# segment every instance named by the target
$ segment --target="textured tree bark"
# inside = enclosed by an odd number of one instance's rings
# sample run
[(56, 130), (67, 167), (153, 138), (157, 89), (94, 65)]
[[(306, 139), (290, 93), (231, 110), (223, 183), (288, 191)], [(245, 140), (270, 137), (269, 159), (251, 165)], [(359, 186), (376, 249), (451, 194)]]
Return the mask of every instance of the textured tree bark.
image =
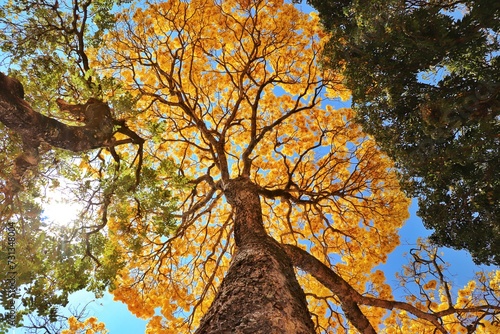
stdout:
[(225, 193), (227, 200), (235, 209), (235, 237), (237, 249), (228, 272), (221, 285), (217, 295), (209, 310), (203, 318), (201, 324), (196, 333), (229, 333), (233, 334), (242, 333), (254, 334), (263, 333), (303, 334), (314, 333), (314, 326), (309, 313), (304, 293), (296, 279), (292, 263), (278, 242), (267, 235), (262, 223), (262, 216), (259, 196), (255, 185), (245, 178), (239, 178), (230, 181), (226, 186)]
[(96, 126), (70, 126), (36, 112), (31, 107), (22, 97), (10, 88), (12, 79), (0, 72), (0, 122), (21, 136), (26, 145), (37, 146), (42, 140), (52, 146), (76, 152), (80, 152), (96, 148), (109, 146), (112, 144), (113, 132), (113, 120), (108, 106), (103, 102), (95, 102), (95, 107), (103, 109), (106, 115), (99, 122)]
[(80, 152), (96, 148), (114, 146), (114, 122), (108, 105), (100, 100), (91, 99), (84, 107), (93, 115), (99, 116), (91, 120), (84, 126), (70, 126), (36, 112), (24, 99), (24, 90), (22, 85), (17, 79), (9, 77), (0, 72), (0, 122), (20, 136), (23, 142), (23, 152), (15, 158), (11, 177), (4, 191), (6, 197), (10, 201), (15, 193), (22, 189), (21, 178), (28, 169), (37, 165), (39, 161), (39, 151), (40, 143), (44, 142), (52, 146), (76, 152)]

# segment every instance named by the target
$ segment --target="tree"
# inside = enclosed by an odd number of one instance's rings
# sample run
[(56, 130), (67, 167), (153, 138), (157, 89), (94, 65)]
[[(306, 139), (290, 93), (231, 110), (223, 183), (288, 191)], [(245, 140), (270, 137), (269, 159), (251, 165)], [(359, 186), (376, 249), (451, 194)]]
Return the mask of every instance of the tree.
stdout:
[[(118, 197), (129, 199), (133, 188), (136, 201), (141, 203), (161, 199), (165, 201), (158, 209), (169, 206), (169, 193), (158, 185), (155, 174), (147, 168), (142, 169), (143, 139), (128, 128), (126, 121), (119, 116), (121, 107), (129, 109), (130, 102), (125, 95), (115, 94), (114, 98), (102, 102), (102, 89), (113, 86), (116, 92), (118, 87), (109, 82), (97, 82), (88, 64), (87, 45), (97, 46), (104, 31), (113, 24), (114, 18), (109, 12), (114, 3), (107, 1), (56, 1), (34, 1), (7, 2), (0, 8), (0, 20), (2, 40), (2, 51), (9, 55), (7, 64), (12, 68), (10, 76), (0, 73), (0, 105), (1, 167), (0, 226), (2, 245), (0, 252), (0, 267), (9, 269), (1, 271), (3, 320), (8, 319), (9, 324), (21, 325), (24, 315), (36, 315), (40, 317), (33, 326), (60, 319), (58, 310), (68, 304), (68, 294), (83, 289), (93, 291), (99, 296), (108, 288), (118, 269), (123, 265), (104, 233), (106, 227), (108, 206)], [(46, 193), (55, 189), (64, 189), (65, 196), (79, 202), (83, 209), (72, 217), (67, 217), (67, 227), (54, 226), (44, 217), (41, 205)], [(168, 229), (169, 220), (165, 213), (158, 210), (154, 213), (144, 209), (142, 215), (164, 220), (163, 229)], [(8, 311), (13, 309), (14, 297), (20, 298), (21, 306), (11, 318)], [(139, 173), (143, 182), (139, 185)], [(133, 154), (134, 160), (126, 157)]]
[[(394, 331), (426, 332), (431, 330), (444, 333), (465, 328), (489, 331), (497, 327), (499, 274), (484, 274), (454, 295), (436, 251), (422, 245), (412, 253), (414, 261), (401, 278), (408, 288), (413, 283), (420, 293), (408, 296), (408, 301), (395, 301), (382, 271), (375, 269), (398, 244), (397, 231), (407, 217), (408, 200), (400, 190), (391, 161), (377, 149), (377, 145), (352, 122), (353, 112), (349, 109), (334, 109), (325, 103), (348, 95), (337, 73), (316, 66), (325, 40), (315, 15), (307, 15), (280, 1), (226, 1), (196, 0), (149, 3), (124, 9), (117, 24), (96, 48), (87, 50), (93, 81), (121, 83), (102, 90), (102, 101), (113, 100), (116, 94), (126, 94), (137, 106), (123, 112), (117, 126), (127, 126), (127, 133), (112, 132), (114, 143), (123, 143), (123, 136), (132, 133), (145, 139), (140, 167), (129, 172), (119, 161), (135, 162), (131, 141), (99, 151), (99, 159), (84, 162), (79, 168), (89, 170), (103, 185), (99, 233), (105, 236), (120, 266), (110, 287), (116, 299), (125, 302), (136, 317), (149, 318), (148, 333), (194, 332), (308, 333), (349, 329), (374, 334), (379, 325)], [(5, 98), (2, 108), (26, 104)], [(174, 165), (178, 170), (177, 179), (170, 174)]]
[(374, 136), (380, 146), (395, 162), (401, 174), (401, 184), (408, 195), (419, 198), (419, 215), (427, 227), (434, 230), (431, 240), (439, 245), (468, 250), (477, 263), (500, 265), (500, 233), (498, 228), (500, 212), (500, 169), (499, 108), (500, 78), (499, 57), (500, 3), (486, 0), (468, 1), (336, 1), (311, 0), (311, 4), (319, 10), (322, 23), (331, 34), (330, 41), (325, 49), (323, 62), (325, 66), (342, 72), (345, 77), (344, 82), (352, 92), (352, 101), (359, 122), (367, 133)]

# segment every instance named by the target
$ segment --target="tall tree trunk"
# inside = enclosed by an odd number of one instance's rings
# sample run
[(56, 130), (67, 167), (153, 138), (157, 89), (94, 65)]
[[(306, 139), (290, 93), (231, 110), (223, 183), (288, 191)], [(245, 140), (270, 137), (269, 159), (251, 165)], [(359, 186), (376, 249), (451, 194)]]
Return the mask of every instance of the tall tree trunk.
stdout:
[(314, 326), (308, 310), (304, 292), (297, 281), (291, 261), (281, 247), (275, 240), (268, 236), (263, 226), (260, 199), (254, 184), (244, 178), (238, 178), (228, 182), (225, 188), (225, 195), (228, 201), (235, 209), (235, 237), (237, 249), (228, 272), (222, 283), (217, 295), (209, 310), (205, 315), (196, 333), (247, 333), (251, 334), (260, 333), (314, 333)]

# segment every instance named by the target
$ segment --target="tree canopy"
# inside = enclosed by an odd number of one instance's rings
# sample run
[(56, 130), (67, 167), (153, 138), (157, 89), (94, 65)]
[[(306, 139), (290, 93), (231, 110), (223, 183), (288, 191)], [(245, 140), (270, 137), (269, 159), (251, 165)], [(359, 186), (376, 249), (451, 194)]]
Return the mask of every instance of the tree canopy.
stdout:
[(419, 214), (427, 227), (434, 230), (431, 239), (437, 244), (469, 251), (477, 263), (500, 265), (500, 173), (500, 134), (499, 121), (500, 63), (499, 59), (500, 3), (488, 0), (466, 1), (336, 1), (310, 0), (311, 4), (319, 11), (322, 23), (332, 36), (324, 53), (323, 65), (341, 72), (345, 76), (344, 82), (352, 92), (352, 101), (358, 120), (366, 132), (374, 136), (378, 144), (395, 162), (401, 174), (402, 185), (409, 196), (416, 196), (419, 200)]
[[(25, 313), (51, 316), (67, 299), (30, 303), (39, 291), (49, 291), (54, 298), (86, 287), (99, 293), (108, 288), (117, 300), (124, 302), (135, 316), (148, 319), (147, 333), (213, 333), (217, 332), (304, 333), (343, 331), (375, 333), (382, 328), (388, 332), (490, 332), (498, 327), (500, 272), (482, 273), (464, 287), (454, 287), (445, 274), (445, 268), (437, 250), (423, 242), (411, 252), (412, 261), (399, 277), (408, 294), (405, 300), (396, 301), (383, 272), (378, 267), (399, 243), (398, 230), (407, 218), (409, 199), (401, 192), (393, 162), (378, 149), (378, 145), (354, 121), (354, 112), (348, 108), (334, 108), (335, 102), (350, 98), (340, 73), (319, 66), (321, 52), (328, 39), (314, 13), (306, 14), (284, 1), (254, 1), (172, 0), (125, 5), (115, 19), (108, 16), (103, 34), (94, 34), (99, 28), (98, 20), (86, 30), (51, 30), (52, 23), (36, 27), (54, 43), (38, 44), (24, 56), (18, 53), (21, 48), (10, 46), (4, 50), (20, 57), (11, 63), (18, 69), (0, 81), (0, 118), (5, 146), (17, 148), (5, 151), (6, 174), (3, 181), (2, 226), (28, 230), (16, 247), (28, 256), (43, 256), (43, 247), (28, 248), (28, 242), (40, 235), (50, 235), (56, 249), (50, 253), (60, 257), (33, 272), (17, 282), (28, 288), (21, 309)], [(85, 209), (66, 228), (44, 227), (36, 201), (47, 184), (58, 189), (61, 177)], [(83, 5), (112, 6), (111, 2), (48, 2), (33, 0), (42, 10), (36, 13), (36, 23), (47, 16), (81, 22)], [(66, 334), (87, 330), (106, 331), (97, 319), (70, 317)], [(24, 198), (35, 207), (30, 215), (15, 204)], [(16, 73), (24, 84), (25, 97), (8, 87), (20, 87), (12, 78)], [(40, 65), (61, 64), (62, 72), (38, 71)], [(14, 16), (3, 15), (10, 32), (18, 26)], [(48, 64), (35, 61), (37, 54), (49, 54)], [(65, 49), (82, 35), (84, 44)], [(89, 17), (98, 18), (99, 10), (90, 10)], [(8, 254), (4, 251), (0, 260), (8, 262)], [(32, 262), (45, 264), (43, 257)], [(44, 90), (34, 89), (38, 82)]]

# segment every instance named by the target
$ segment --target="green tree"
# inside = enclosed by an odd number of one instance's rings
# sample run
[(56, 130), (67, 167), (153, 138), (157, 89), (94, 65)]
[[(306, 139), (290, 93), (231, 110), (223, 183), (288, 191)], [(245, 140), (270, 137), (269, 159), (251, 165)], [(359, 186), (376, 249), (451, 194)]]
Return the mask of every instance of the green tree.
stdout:
[(401, 173), (401, 183), (408, 194), (419, 198), (419, 214), (427, 227), (434, 230), (431, 239), (437, 244), (470, 251), (476, 263), (500, 264), (500, 122), (500, 58), (499, 54), (500, 2), (486, 0), (464, 1), (415, 1), (411, 0), (367, 1), (346, 1), (310, 0), (311, 4), (319, 11), (322, 23), (332, 36), (324, 54), (323, 65), (343, 72), (345, 84), (352, 90), (352, 102), (357, 114), (357, 118), (366, 132), (374, 136), (378, 143), (395, 161)]
[[(98, 297), (109, 287), (117, 272), (123, 265), (116, 248), (109, 244), (106, 226), (109, 212), (118, 203), (134, 203), (144, 205), (140, 214), (160, 223), (157, 229), (159, 234), (168, 234), (173, 225), (171, 214), (174, 201), (165, 187), (165, 180), (159, 180), (156, 171), (173, 172), (173, 166), (166, 163), (154, 169), (142, 165), (144, 140), (129, 128), (121, 115), (121, 110), (131, 111), (134, 102), (125, 94), (119, 94), (119, 85), (112, 82), (100, 81), (92, 74), (86, 48), (101, 45), (103, 33), (114, 24), (115, 18), (111, 10), (116, 1), (28, 1), (4, 2), (0, 8), (0, 46), (4, 57), (2, 65), (10, 68), (9, 77), (0, 71), (0, 168), (0, 228), (1, 238), (0, 259), (2, 290), (2, 305), (5, 310), (2, 325), (21, 325), (24, 315), (29, 315), (26, 325), (56, 333), (43, 324), (61, 319), (58, 309), (67, 306), (69, 293), (84, 289), (95, 292)], [(67, 226), (56, 226), (44, 216), (42, 205), (48, 192), (58, 191), (79, 204), (82, 210), (67, 218)], [(101, 102), (103, 89), (115, 89), (114, 98)], [(21, 301), (13, 319), (8, 316), (14, 298)], [(160, 199), (164, 202), (153, 214), (151, 202)], [(117, 133), (121, 134), (120, 139), (115, 139)]]

